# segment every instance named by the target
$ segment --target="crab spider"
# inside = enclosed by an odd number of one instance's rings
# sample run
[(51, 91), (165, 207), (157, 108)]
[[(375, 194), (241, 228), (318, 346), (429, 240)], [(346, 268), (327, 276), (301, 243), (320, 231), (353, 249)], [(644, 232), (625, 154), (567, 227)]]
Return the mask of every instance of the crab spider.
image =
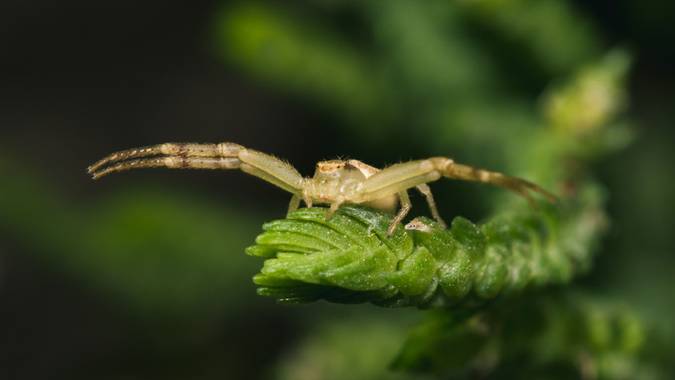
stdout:
[(433, 196), (427, 183), (435, 181), (442, 177), (487, 183), (505, 188), (519, 194), (532, 201), (530, 191), (541, 194), (551, 201), (555, 201), (555, 196), (531, 182), (502, 174), (459, 164), (448, 158), (436, 157), (391, 165), (381, 170), (357, 160), (333, 160), (317, 162), (314, 177), (302, 177), (294, 167), (276, 157), (228, 142), (218, 144), (168, 143), (116, 152), (100, 160), (87, 169), (95, 180), (112, 173), (139, 168), (161, 167), (177, 169), (238, 169), (258, 177), (291, 193), (292, 197), (289, 206), (289, 212), (296, 210), (303, 200), (308, 208), (315, 204), (330, 204), (326, 217), (330, 218), (342, 204), (362, 204), (375, 208), (394, 212), (400, 202), (400, 207), (387, 230), (390, 236), (412, 208), (407, 189), (415, 188), (425, 196), (432, 215), (441, 225), (446, 226), (437, 210)]

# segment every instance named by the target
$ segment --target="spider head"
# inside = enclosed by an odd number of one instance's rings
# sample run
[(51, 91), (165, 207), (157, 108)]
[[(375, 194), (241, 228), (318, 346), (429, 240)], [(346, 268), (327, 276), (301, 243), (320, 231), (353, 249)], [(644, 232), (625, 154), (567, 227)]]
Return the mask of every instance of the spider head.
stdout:
[(330, 160), (318, 162), (316, 166), (316, 170), (309, 187), (312, 198), (318, 202), (330, 203), (338, 198), (342, 198), (348, 202), (352, 199), (354, 191), (358, 186), (366, 177), (360, 170), (349, 162), (344, 160)]
[(321, 161), (317, 163), (315, 172), (314, 179), (324, 184), (339, 182), (350, 179), (362, 180), (364, 177), (360, 171), (348, 161), (342, 160), (328, 160), (326, 161)]
[(314, 173), (315, 176), (339, 177), (342, 172), (356, 169), (346, 161), (342, 160), (329, 160), (327, 161), (319, 161), (316, 165), (316, 170)]

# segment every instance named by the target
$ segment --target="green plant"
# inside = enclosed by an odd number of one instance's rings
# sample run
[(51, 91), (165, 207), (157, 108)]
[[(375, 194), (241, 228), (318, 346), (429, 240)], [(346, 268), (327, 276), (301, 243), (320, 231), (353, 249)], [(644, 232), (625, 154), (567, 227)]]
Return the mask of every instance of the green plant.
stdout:
[(299, 209), (286, 219), (265, 224), (263, 232), (246, 252), (266, 259), (260, 274), (254, 278), (259, 294), (273, 296), (284, 302), (302, 302), (324, 299), (340, 302), (366, 301), (391, 306), (446, 307), (460, 305), (475, 306), (501, 296), (531, 288), (568, 282), (575, 275), (588, 269), (597, 240), (606, 224), (601, 209), (601, 195), (589, 187), (576, 198), (554, 206), (542, 206), (537, 210), (517, 206), (515, 210), (504, 210), (478, 226), (458, 216), (447, 230), (439, 227), (430, 219), (417, 219), (415, 223), (425, 225), (421, 231), (406, 231), (400, 228), (394, 236), (388, 237), (386, 231), (391, 216), (362, 208), (344, 207), (329, 221), (325, 221), (325, 208)]
[[(418, 140), (435, 137), (424, 145), (441, 154), (454, 147), (465, 156), (491, 161), (506, 172), (530, 179), (561, 195), (558, 204), (532, 207), (507, 195), (482, 197), (489, 215), (479, 224), (457, 216), (446, 231), (427, 218), (417, 218), (388, 239), (385, 229), (392, 216), (364, 208), (344, 207), (328, 221), (322, 208), (301, 209), (280, 220), (267, 223), (247, 254), (265, 259), (261, 272), (253, 278), (259, 293), (287, 304), (320, 300), (344, 303), (368, 302), (389, 307), (414, 306), (434, 310), (406, 342), (391, 368), (460, 377), (476, 375), (553, 377), (552, 371), (563, 368), (562, 377), (608, 378), (653, 377), (659, 372), (641, 362), (643, 325), (634, 313), (583, 293), (566, 291), (571, 281), (591, 269), (595, 251), (609, 223), (605, 211), (605, 189), (591, 175), (591, 164), (626, 145), (632, 136), (622, 115), (627, 103), (623, 82), (630, 63), (626, 53), (616, 49), (598, 59), (598, 44), (588, 23), (580, 29), (574, 11), (561, 1), (467, 2), (460, 7), (433, 2), (423, 5), (394, 1), (355, 6), (371, 20), (384, 59), (377, 59), (340, 41), (331, 31), (312, 22), (293, 22), (293, 18), (264, 6), (232, 8), (221, 25), (229, 60), (263, 79), (330, 106), (351, 125), (366, 126), (373, 133), (384, 127), (401, 128), (392, 120), (403, 119), (416, 126)], [(461, 19), (530, 56), (538, 80), (548, 75), (566, 75), (567, 81), (555, 80), (542, 95), (539, 112), (534, 114), (511, 84), (503, 83), (503, 68), (494, 66), (461, 30), (467, 27)], [(410, 101), (418, 111), (414, 120), (398, 113)], [(550, 39), (564, 40), (553, 53), (547, 46)], [(290, 73), (307, 64), (309, 74), (299, 77)], [(493, 149), (487, 158), (476, 154), (486, 147)], [(328, 11), (349, 6), (336, 2)], [(297, 362), (294, 368), (318, 368)], [(271, 54), (280, 59), (270, 61), (261, 57)], [(372, 141), (376, 135), (361, 136)]]

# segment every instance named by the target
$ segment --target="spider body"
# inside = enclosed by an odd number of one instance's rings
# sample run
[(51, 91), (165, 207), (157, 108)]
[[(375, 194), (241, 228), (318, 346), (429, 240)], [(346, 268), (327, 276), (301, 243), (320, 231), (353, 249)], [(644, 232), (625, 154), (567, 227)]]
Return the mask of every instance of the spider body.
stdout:
[(406, 190), (415, 188), (425, 196), (433, 217), (442, 225), (446, 225), (438, 213), (432, 193), (426, 184), (442, 177), (487, 183), (507, 188), (531, 200), (530, 191), (538, 192), (553, 201), (555, 197), (538, 186), (525, 180), (456, 163), (447, 157), (436, 157), (391, 165), (381, 170), (357, 160), (330, 160), (317, 163), (314, 177), (303, 177), (288, 163), (270, 155), (250, 149), (234, 143), (225, 142), (218, 144), (168, 143), (122, 151), (109, 155), (88, 168), (89, 173), (96, 179), (112, 173), (138, 168), (161, 167), (180, 169), (239, 169), (275, 185), (291, 193), (292, 197), (289, 206), (289, 212), (297, 209), (303, 200), (309, 208), (314, 204), (329, 204), (328, 219), (343, 204), (363, 204), (379, 209), (392, 211), (400, 207), (388, 230), (391, 235), (412, 207)]
[[(380, 170), (357, 160), (330, 160), (317, 163), (315, 173), (313, 177), (308, 179), (305, 188), (304, 198), (319, 204), (332, 204), (337, 202), (358, 203), (362, 183), (368, 178)], [(392, 211), (398, 204), (398, 195), (392, 195), (367, 202), (362, 202), (374, 208)]]

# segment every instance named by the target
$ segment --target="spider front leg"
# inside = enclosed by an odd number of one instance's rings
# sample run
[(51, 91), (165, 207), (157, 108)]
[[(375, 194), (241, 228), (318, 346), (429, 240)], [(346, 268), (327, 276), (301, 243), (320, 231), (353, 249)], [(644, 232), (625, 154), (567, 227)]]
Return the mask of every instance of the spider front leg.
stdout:
[[(96, 179), (111, 173), (135, 168), (148, 167), (168, 167), (172, 168), (185, 167), (192, 167), (188, 164), (197, 163), (197, 161), (188, 162), (187, 160), (180, 165), (178, 158), (238, 158), (238, 153), (244, 148), (240, 145), (232, 143), (210, 144), (184, 143), (164, 143), (156, 145), (130, 149), (113, 153), (105, 157), (92, 165), (88, 167), (88, 171)], [(150, 157), (154, 156), (169, 157), (173, 157), (176, 159), (167, 161), (165, 165), (160, 165), (159, 161), (153, 162), (149, 159), (143, 160), (140, 158)]]
[(107, 156), (88, 167), (88, 171), (95, 180), (112, 173), (141, 168), (163, 167), (177, 169), (239, 169), (241, 162), (238, 156), (244, 147), (233, 143), (209, 144), (183, 143), (165, 143), (152, 146), (131, 149), (113, 153)]
[(556, 196), (533, 183), (523, 179), (455, 163), (452, 159), (442, 157), (433, 158), (392, 165), (365, 180), (362, 189), (362, 197), (373, 199), (384, 197), (416, 186), (435, 181), (442, 177), (486, 183), (502, 187), (512, 191), (527, 198), (531, 198), (529, 192), (533, 191), (542, 195), (552, 202), (556, 201)]
[(289, 192), (296, 196), (301, 195), (306, 181), (291, 165), (271, 155), (249, 149), (234, 143), (225, 142), (217, 144), (176, 143), (168, 143), (152, 146), (127, 150), (111, 154), (89, 167), (88, 171), (95, 180), (112, 173), (141, 168), (163, 167), (174, 169), (239, 169), (249, 174), (256, 176)]
[[(551, 202), (557, 200), (555, 196), (537, 185), (523, 179), (507, 176), (503, 174), (454, 163), (452, 159), (441, 157), (433, 158), (392, 165), (366, 179), (363, 183), (359, 199), (365, 202), (381, 198), (404, 191), (411, 188), (435, 181), (442, 177), (487, 183), (505, 188), (525, 197), (533, 202), (529, 192), (534, 191), (544, 196)], [(429, 202), (433, 215), (435, 209), (433, 200)]]
[(535, 205), (534, 200), (529, 192), (535, 192), (545, 197), (548, 201), (553, 203), (557, 201), (557, 197), (553, 194), (533, 183), (521, 178), (508, 176), (504, 174), (455, 163), (449, 159), (441, 157), (429, 159), (445, 177), (455, 179), (480, 182), (498, 186), (507, 189), (520, 195), (527, 199), (530, 204)]
[(402, 221), (412, 208), (412, 205), (409, 197), (407, 191), (401, 191), (398, 195), (400, 202), (400, 208), (396, 215), (392, 220), (387, 230), (388, 236), (392, 236), (396, 228)]

